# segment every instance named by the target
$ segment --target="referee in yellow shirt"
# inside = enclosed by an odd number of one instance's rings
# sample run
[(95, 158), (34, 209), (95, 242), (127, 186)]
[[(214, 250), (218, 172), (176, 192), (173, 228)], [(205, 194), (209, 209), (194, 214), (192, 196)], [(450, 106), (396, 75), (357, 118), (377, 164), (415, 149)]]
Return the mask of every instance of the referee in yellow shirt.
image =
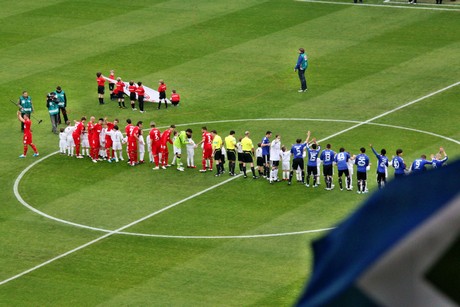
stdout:
[(228, 136), (224, 139), (226, 151), (227, 151), (227, 156), (229, 163), (229, 175), (234, 177), (235, 173), (236, 155), (236, 144), (237, 144), (235, 136), (235, 131), (231, 130)]
[(255, 171), (253, 161), (254, 147), (252, 141), (249, 137), (250, 134), (249, 131), (245, 131), (245, 136), (241, 141), (243, 153), (243, 170), (244, 178), (247, 178), (246, 169), (246, 164), (250, 162), (251, 170), (253, 175), (253, 179), (257, 179), (259, 177), (255, 176)]
[(212, 130), (211, 133), (213, 137), (212, 144), (212, 150), (216, 168), (217, 170), (216, 177), (221, 175), (223, 172), (222, 155), (222, 138), (218, 135), (216, 130)]

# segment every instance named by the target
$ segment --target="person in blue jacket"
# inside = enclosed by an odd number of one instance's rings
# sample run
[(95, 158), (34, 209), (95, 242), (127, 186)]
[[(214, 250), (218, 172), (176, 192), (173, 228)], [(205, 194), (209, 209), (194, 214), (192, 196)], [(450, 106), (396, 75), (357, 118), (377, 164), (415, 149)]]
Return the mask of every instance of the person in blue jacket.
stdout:
[(298, 72), (299, 79), (301, 84), (301, 88), (297, 91), (300, 92), (306, 92), (307, 90), (307, 84), (305, 76), (305, 72), (308, 67), (308, 58), (305, 52), (304, 48), (299, 48), (299, 54), (296, 65), (294, 69), (294, 72)]

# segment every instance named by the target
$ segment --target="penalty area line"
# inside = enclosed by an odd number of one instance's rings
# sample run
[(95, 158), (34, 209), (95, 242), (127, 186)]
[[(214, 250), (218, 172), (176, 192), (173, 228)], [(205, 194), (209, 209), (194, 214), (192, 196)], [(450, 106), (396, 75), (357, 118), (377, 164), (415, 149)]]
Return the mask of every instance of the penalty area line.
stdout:
[[(456, 12), (460, 11), (460, 9), (452, 8), (441, 7), (437, 7), (419, 6), (419, 4), (415, 5), (410, 4), (404, 5), (395, 5), (390, 2), (379, 4), (363, 3), (343, 2), (336, 1), (316, 0), (295, 0), (299, 2), (316, 3), (322, 4), (343, 5), (357, 6), (374, 7), (388, 8), (401, 9), (409, 9), (439, 11), (451, 11)], [(396, 2), (399, 4), (400, 2)]]

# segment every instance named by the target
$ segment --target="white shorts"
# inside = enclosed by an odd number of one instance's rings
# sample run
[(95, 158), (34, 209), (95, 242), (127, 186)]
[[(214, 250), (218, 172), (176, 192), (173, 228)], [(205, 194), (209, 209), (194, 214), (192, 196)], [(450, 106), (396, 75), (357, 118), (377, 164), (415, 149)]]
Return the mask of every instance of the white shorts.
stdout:
[(69, 137), (71, 138), (67, 138), (67, 147), (74, 147), (75, 145), (73, 137)]
[(290, 162), (282, 162), (282, 170), (283, 170), (285, 171), (290, 170)]
[(121, 142), (113, 142), (112, 149), (115, 150), (122, 150), (122, 146)]
[(181, 148), (178, 148), (174, 146), (173, 147), (174, 154), (176, 154), (180, 155), (181, 153)]
[(88, 139), (81, 139), (81, 147), (90, 147), (89, 144), (89, 143)]

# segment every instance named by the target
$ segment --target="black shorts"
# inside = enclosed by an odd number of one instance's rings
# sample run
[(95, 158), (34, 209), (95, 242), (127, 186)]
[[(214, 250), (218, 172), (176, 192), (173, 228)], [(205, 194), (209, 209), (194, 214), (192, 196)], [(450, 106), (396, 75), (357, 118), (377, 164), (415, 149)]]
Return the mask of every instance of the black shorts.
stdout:
[(381, 181), (385, 182), (386, 180), (386, 174), (384, 173), (377, 172), (377, 181)]
[(278, 167), (279, 166), (279, 162), (281, 161), (278, 160), (276, 161), (271, 161), (271, 165), (274, 167)]
[(105, 92), (105, 87), (103, 86), (98, 86), (98, 94), (104, 94)]
[(251, 152), (247, 151), (246, 151), (242, 153), (242, 162), (245, 163), (252, 163), (253, 161), (252, 155)]
[(257, 157), (257, 166), (262, 166), (266, 163), (265, 162), (263, 157)]
[(113, 91), (115, 86), (115, 84), (113, 83), (109, 83), (109, 90)]
[(367, 180), (367, 173), (365, 172), (357, 172), (357, 178), (358, 182), (360, 180)]
[(313, 174), (315, 177), (317, 174), (317, 166), (307, 166), (307, 174), (309, 175)]
[(171, 103), (173, 106), (177, 106), (178, 105), (180, 101), (171, 101)]
[(130, 92), (130, 100), (132, 101), (136, 100), (136, 93), (134, 92)]
[(117, 94), (117, 97), (120, 98), (124, 98), (124, 92), (123, 91), (119, 91)]
[(264, 164), (265, 162), (266, 164), (270, 162), (270, 155), (263, 155)]
[(238, 160), (239, 162), (243, 162), (243, 153), (238, 152), (237, 157), (238, 155)]
[(333, 168), (332, 164), (328, 165), (323, 165), (323, 175), (326, 176), (332, 176), (333, 174)]
[(227, 150), (227, 157), (229, 161), (235, 161), (236, 159), (236, 154), (234, 148), (233, 150), (231, 149), (229, 150)]
[(304, 170), (304, 159), (302, 158), (294, 158), (292, 164), (292, 169), (296, 171), (299, 166), (301, 170)]
[(346, 177), (349, 177), (349, 170), (347, 169), (343, 170), (338, 170), (338, 177), (341, 177), (343, 173)]
[(144, 96), (138, 96), (138, 99), (139, 103), (143, 103), (144, 101)]
[(159, 92), (159, 99), (161, 100), (162, 99), (166, 99), (166, 92)]
[(214, 153), (214, 160), (221, 160), (222, 158), (222, 152), (219, 148), (219, 150), (215, 150)]

